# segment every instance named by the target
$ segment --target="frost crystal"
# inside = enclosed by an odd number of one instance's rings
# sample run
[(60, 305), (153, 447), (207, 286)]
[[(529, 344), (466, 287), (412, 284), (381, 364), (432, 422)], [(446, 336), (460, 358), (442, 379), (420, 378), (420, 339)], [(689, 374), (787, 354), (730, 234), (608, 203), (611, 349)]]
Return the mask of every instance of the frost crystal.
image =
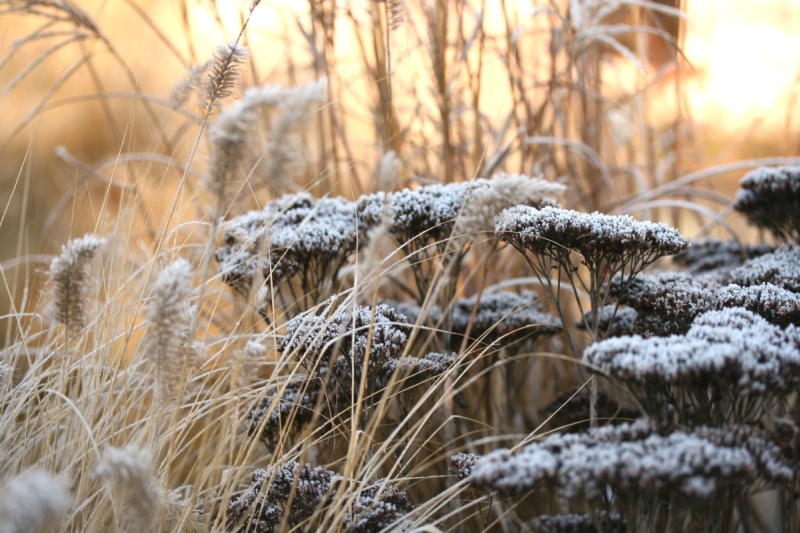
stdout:
[(584, 360), (623, 380), (640, 383), (661, 382), (686, 386), (690, 384), (705, 385), (721, 380), (722, 386), (734, 383), (738, 394), (761, 394), (768, 391), (788, 391), (800, 385), (800, 331), (792, 325), (783, 330), (751, 312), (741, 308), (728, 308), (706, 313), (696, 319), (685, 336), (657, 337), (647, 339), (637, 336), (612, 338), (590, 346), (584, 353)]
[(753, 429), (743, 426), (728, 428), (697, 428), (693, 430), (678, 430), (666, 435), (660, 434), (652, 423), (641, 420), (634, 423), (593, 429), (581, 434), (555, 434), (527, 446), (516, 455), (507, 450), (497, 450), (476, 461), (468, 480), (472, 485), (512, 493), (521, 493), (543, 485), (555, 487), (567, 498), (582, 496), (592, 499), (602, 496), (609, 487), (636, 497), (639, 493), (659, 493), (679, 492), (691, 497), (708, 498), (725, 485), (754, 482), (758, 478), (772, 482), (785, 482), (793, 478), (793, 465), (782, 453), (779, 447)]
[(741, 189), (737, 195), (734, 208), (744, 214), (750, 223), (769, 230), (779, 239), (800, 244), (800, 167), (782, 167), (780, 168), (760, 168), (746, 175), (740, 182)]

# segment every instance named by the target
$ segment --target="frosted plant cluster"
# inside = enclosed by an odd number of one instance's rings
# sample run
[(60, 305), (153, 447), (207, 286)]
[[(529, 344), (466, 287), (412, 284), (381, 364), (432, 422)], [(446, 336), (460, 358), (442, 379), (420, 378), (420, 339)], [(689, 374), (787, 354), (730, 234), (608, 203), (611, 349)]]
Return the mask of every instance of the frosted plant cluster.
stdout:
[(646, 264), (658, 256), (674, 254), (688, 247), (685, 239), (674, 229), (665, 224), (646, 221), (637, 221), (626, 215), (619, 216), (596, 213), (586, 213), (549, 206), (539, 209), (529, 206), (519, 205), (503, 211), (497, 219), (496, 232), (504, 239), (537, 254), (551, 254), (555, 250), (573, 250), (582, 254), (587, 261), (603, 261), (608, 264), (629, 261)]
[(660, 434), (651, 422), (640, 420), (633, 423), (592, 429), (581, 434), (555, 434), (527, 446), (515, 455), (506, 449), (497, 450), (480, 458), (474, 465), (468, 480), (474, 486), (494, 489), (505, 493), (520, 493), (545, 485), (553, 486), (567, 498), (584, 497), (592, 499), (601, 497), (610, 488), (633, 495), (644, 493), (679, 492), (691, 497), (709, 498), (725, 485), (747, 483), (760, 479), (770, 482), (784, 482), (792, 478), (793, 466), (777, 445), (747, 427), (680, 429), (665, 435)]
[(656, 337), (646, 339), (639, 336), (630, 336), (608, 339), (590, 346), (584, 353), (585, 361), (620, 379), (639, 383), (664, 382), (678, 385), (709, 384), (719, 381), (721, 385), (733, 384), (738, 394), (761, 394), (766, 392), (789, 391), (800, 384), (800, 331), (792, 325), (783, 330), (744, 308), (727, 308), (719, 311), (710, 311), (698, 317), (684, 336)]
[(338, 272), (347, 262), (360, 240), (364, 238), (367, 227), (357, 220), (355, 205), (341, 198), (313, 199), (307, 192), (284, 197), (269, 203), (264, 210), (246, 213), (227, 222), (223, 232), (225, 245), (217, 249), (216, 256), (224, 282), (245, 293), (251, 290), (254, 280), (269, 281), (275, 284), (295, 276), (300, 278), (306, 292), (315, 292), (319, 286), (332, 283), (336, 280)]
[(624, 533), (628, 530), (625, 519), (617, 513), (612, 513), (601, 511), (592, 514), (577, 514), (541, 515), (529, 522), (528, 526), (536, 533), (595, 533), (599, 531), (603, 533)]
[(471, 326), (470, 334), (471, 338), (484, 338), (491, 341), (509, 342), (523, 337), (551, 335), (561, 330), (557, 317), (542, 311), (539, 303), (540, 299), (535, 293), (528, 291), (517, 293), (498, 291), (499, 292), (481, 294), (478, 301), (478, 295), (459, 299), (452, 308), (452, 331), (464, 335)]
[[(251, 475), (251, 483), (249, 487), (235, 496), (227, 505), (226, 516), (229, 525), (236, 532), (268, 533), (276, 530), (284, 520), (291, 527), (297, 526), (322, 513), (330, 506), (336, 503), (334, 499), (340, 479), (333, 471), (294, 461), (255, 470)], [(384, 480), (377, 480), (360, 488), (356, 494), (339, 494), (338, 501), (349, 502), (348, 512), (344, 522), (345, 532), (378, 532), (391, 525), (413, 508), (406, 494)]]
[(734, 208), (744, 214), (750, 223), (770, 231), (780, 240), (800, 244), (800, 167), (780, 167), (778, 168), (760, 168), (746, 175), (740, 182), (741, 188), (737, 195)]
[(379, 398), (378, 392), (389, 383), (394, 372), (398, 370), (421, 379), (446, 371), (455, 361), (455, 357), (434, 353), (423, 357), (401, 357), (406, 344), (409, 327), (405, 317), (386, 304), (380, 304), (374, 309), (365, 306), (340, 308), (329, 316), (307, 312), (291, 320), (287, 325), (285, 337), (277, 349), (282, 353), (294, 356), (306, 371), (305, 376), (271, 392), (247, 413), (250, 433), (257, 432), (266, 443), (273, 443), (287, 427), (299, 428), (313, 418), (317, 402), (322, 400), (325, 419), (331, 419), (353, 402), (365, 371), (366, 381), (365, 402), (376, 402)]
[(739, 266), (749, 259), (755, 258), (776, 250), (774, 246), (764, 244), (748, 245), (732, 240), (707, 239), (707, 240), (691, 242), (688, 248), (673, 256), (673, 262), (686, 272), (691, 274), (726, 271)]
[(751, 259), (739, 267), (731, 271), (728, 277), (732, 283), (746, 286), (767, 283), (800, 294), (800, 245), (783, 245), (773, 252)]
[[(683, 273), (663, 273), (636, 279), (619, 298), (619, 303), (631, 306), (638, 314), (629, 332), (648, 336), (657, 335), (661, 336), (685, 333), (700, 313), (732, 307), (743, 307), (763, 317), (771, 323), (781, 326), (792, 324), (800, 325), (800, 295), (769, 283), (746, 286), (734, 284), (720, 285), (716, 280), (701, 276), (693, 276)], [(611, 287), (611, 294), (617, 296), (620, 292), (620, 283), (617, 278)], [(759, 281), (755, 277), (749, 281)]]

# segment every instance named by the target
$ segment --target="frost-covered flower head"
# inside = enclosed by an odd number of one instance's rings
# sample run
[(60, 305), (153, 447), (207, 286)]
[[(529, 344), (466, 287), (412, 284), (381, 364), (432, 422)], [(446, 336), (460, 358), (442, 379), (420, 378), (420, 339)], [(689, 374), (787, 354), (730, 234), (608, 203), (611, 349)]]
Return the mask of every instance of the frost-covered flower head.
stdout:
[[(423, 357), (401, 357), (406, 344), (409, 327), (405, 317), (386, 304), (380, 304), (373, 309), (364, 305), (355, 308), (344, 306), (328, 316), (306, 312), (288, 322), (284, 338), (278, 347), (279, 352), (294, 356), (306, 370), (306, 374), (272, 391), (246, 414), (250, 433), (258, 432), (261, 439), (269, 445), (281, 436), (281, 428), (299, 429), (315, 418), (318, 403), (322, 404), (323, 419), (330, 420), (347, 410), (353, 401), (376, 402), (394, 374), (399, 371), (403, 379), (408, 378), (419, 382), (445, 372), (455, 361), (455, 356), (431, 353)], [(365, 398), (358, 398), (358, 389), (366, 371)]]
[(708, 498), (728, 484), (751, 483), (757, 479), (783, 484), (792, 478), (794, 467), (778, 446), (755, 430), (745, 426), (726, 428), (696, 428), (692, 430), (678, 430), (665, 435), (658, 432), (654, 424), (641, 420), (634, 423), (593, 429), (581, 434), (554, 434), (527, 446), (515, 455), (505, 448), (492, 452), (475, 462), (468, 480), (472, 485), (508, 493), (522, 493), (538, 487), (552, 487), (569, 499), (580, 496), (591, 499), (601, 497), (609, 487), (633, 497), (642, 494), (668, 494), (674, 492), (697, 498)]
[(255, 279), (268, 280), (275, 284), (296, 276), (301, 279), (303, 291), (314, 293), (335, 283), (338, 272), (365, 237), (367, 226), (357, 219), (354, 204), (341, 198), (313, 199), (307, 192), (283, 197), (268, 204), (264, 210), (246, 213), (226, 223), (224, 230), (225, 245), (216, 250), (216, 256), (224, 281), (243, 292), (249, 292)]
[[(228, 525), (238, 531), (272, 531), (284, 521), (291, 527), (304, 523), (308, 526), (308, 520), (320, 515), (339, 502), (349, 502), (343, 525), (344, 530), (355, 532), (380, 531), (392, 525), (412, 509), (408, 496), (391, 483), (378, 479), (364, 487), (337, 492), (341, 480), (333, 471), (306, 463), (290, 462), (256, 470), (250, 475), (251, 483), (249, 487), (235, 496), (228, 504), (225, 513)], [(333, 499), (334, 493), (341, 498)]]
[(737, 195), (734, 208), (744, 214), (750, 223), (770, 231), (780, 240), (800, 244), (800, 167), (780, 167), (778, 168), (760, 168), (746, 175), (740, 182), (741, 189)]
[(734, 387), (737, 395), (759, 394), (791, 391), (800, 384), (800, 331), (793, 326), (783, 329), (742, 308), (729, 308), (706, 313), (697, 318), (685, 336), (657, 337), (646, 339), (639, 336), (631, 336), (608, 339), (590, 346), (584, 353), (585, 361), (622, 380), (641, 384), (666, 383), (683, 386), (698, 385), (704, 388), (713, 383), (723, 387)]
[(757, 285), (767, 283), (800, 294), (800, 245), (783, 245), (771, 253), (764, 254), (749, 260), (729, 273), (729, 280), (733, 283), (744, 286)]
[(599, 213), (585, 213), (548, 206), (541, 209), (520, 205), (503, 211), (497, 220), (496, 231), (502, 239), (538, 254), (550, 254), (556, 249), (578, 251), (587, 262), (598, 262), (615, 263), (637, 259), (642, 262), (649, 262), (660, 256), (675, 254), (687, 247), (687, 242), (677, 231), (662, 223), (635, 220), (628, 215), (606, 215)]
[(746, 245), (734, 240), (726, 240), (709, 239), (701, 241), (693, 241), (688, 248), (673, 256), (673, 262), (683, 268), (686, 272), (694, 274), (715, 272), (722, 273), (743, 264), (746, 260), (768, 254), (775, 250), (774, 246), (762, 244), (752, 245)]
[[(555, 334), (561, 329), (557, 318), (541, 310), (539, 303), (540, 298), (533, 292), (514, 293), (505, 291), (481, 294), (480, 303), (476, 296), (459, 299), (455, 304), (452, 311), (452, 328), (455, 333), (464, 334), (470, 329), (470, 337), (475, 338), (485, 337), (489, 340), (503, 339), (507, 342), (532, 335), (536, 337)], [(472, 316), (477, 302), (479, 308)]]

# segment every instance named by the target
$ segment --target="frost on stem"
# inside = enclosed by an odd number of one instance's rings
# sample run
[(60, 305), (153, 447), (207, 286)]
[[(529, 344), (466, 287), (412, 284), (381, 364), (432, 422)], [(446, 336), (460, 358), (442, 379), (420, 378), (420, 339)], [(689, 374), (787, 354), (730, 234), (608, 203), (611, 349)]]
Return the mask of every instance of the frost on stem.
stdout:
[[(392, 373), (399, 369), (414, 377), (431, 376), (436, 372), (445, 371), (455, 358), (437, 354), (417, 359), (416, 365), (408, 358), (401, 358), (407, 339), (409, 328), (405, 318), (386, 304), (379, 304), (374, 310), (369, 307), (341, 308), (329, 317), (306, 312), (288, 322), (285, 336), (278, 349), (281, 353), (293, 355), (307, 372), (302, 378), (267, 394), (264, 400), (249, 410), (247, 415), (249, 432), (257, 433), (266, 444), (273, 445), (281, 436), (281, 428), (298, 429), (314, 418), (318, 401), (322, 403), (321, 417), (323, 421), (335, 418), (355, 401), (377, 402), (380, 398), (379, 392), (390, 382)], [(365, 398), (358, 398), (358, 389), (365, 372)]]
[[(479, 303), (477, 295), (457, 300), (452, 311), (452, 331), (462, 335), (471, 327), (470, 336), (474, 339), (480, 338), (490, 342), (501, 341), (505, 344), (526, 338), (536, 338), (552, 335), (562, 330), (557, 318), (540, 310), (539, 298), (535, 293), (528, 291), (517, 293), (500, 291), (481, 295)], [(478, 306), (473, 318), (476, 302)]]
[(152, 361), (157, 367), (157, 387), (162, 399), (168, 397), (185, 379), (186, 373), (190, 365), (202, 348), (195, 340), (192, 328), (194, 311), (188, 300), (192, 290), (192, 269), (188, 262), (182, 259), (178, 259), (163, 270), (154, 284), (147, 314), (149, 323), (144, 342), (145, 357)]
[(22, 533), (42, 531), (56, 531), (60, 529), (60, 522), (72, 504), (67, 482), (63, 479), (42, 471), (30, 470), (7, 480), (0, 485), (0, 530), (4, 533)]
[(246, 532), (268, 533), (276, 530), (285, 519), (290, 527), (313, 525), (313, 517), (319, 517), (331, 507), (342, 501), (348, 502), (348, 508), (342, 526), (343, 531), (356, 532), (378, 532), (390, 526), (412, 510), (408, 496), (388, 482), (377, 480), (365, 486), (337, 494), (339, 480), (333, 471), (303, 463), (289, 462), (256, 470), (250, 475), (251, 483), (249, 487), (236, 495), (228, 504), (225, 512), (227, 524), (235, 532)]
[(741, 265), (747, 260), (767, 254), (775, 250), (774, 246), (762, 244), (754, 245), (745, 245), (733, 240), (728, 241), (713, 239), (692, 242), (688, 248), (673, 256), (672, 260), (686, 272), (692, 274), (717, 272), (723, 273)]
[(729, 273), (729, 278), (732, 283), (747, 286), (768, 283), (796, 293), (800, 293), (800, 246), (792, 245), (783, 245), (773, 252), (756, 257), (746, 262)]
[[(304, 297), (315, 300), (336, 284), (339, 270), (346, 264), (356, 247), (365, 237), (367, 226), (357, 219), (354, 204), (341, 198), (327, 198), (316, 200), (306, 193), (286, 196), (271, 202), (261, 211), (253, 211), (237, 217), (226, 223), (223, 229), (225, 245), (217, 249), (216, 256), (224, 282), (245, 294), (254, 289), (254, 282), (265, 283), (265, 287), (274, 287), (293, 278), (299, 281)], [(266, 301), (261, 310), (266, 313)]]
[(800, 332), (792, 325), (784, 330), (743, 308), (728, 308), (706, 313), (696, 319), (685, 336), (657, 337), (647, 339), (637, 336), (608, 339), (588, 347), (584, 353), (584, 360), (621, 380), (643, 385), (663, 383), (678, 385), (684, 388), (695, 387), (705, 391), (713, 383), (723, 390), (733, 387), (734, 397), (739, 396), (790, 392), (800, 385)]
[(50, 280), (53, 285), (54, 295), (53, 306), (56, 320), (60, 323), (65, 325), (69, 332), (73, 333), (86, 326), (86, 307), (92, 282), (91, 264), (99, 248), (104, 244), (104, 240), (92, 234), (88, 234), (80, 238), (74, 239), (62, 246), (61, 254), (51, 262), (49, 273)]
[(694, 498), (704, 499), (712, 497), (727, 486), (740, 487), (760, 479), (771, 484), (785, 484), (792, 479), (795, 467), (775, 443), (755, 429), (748, 427), (678, 429), (668, 434), (660, 434), (655, 425), (647, 421), (640, 420), (633, 423), (592, 429), (581, 434), (554, 434), (527, 446), (514, 455), (507, 449), (496, 450), (479, 459), (475, 464), (468, 479), (473, 486), (493, 489), (506, 493), (518, 494), (537, 488), (552, 488), (567, 498), (585, 497), (590, 500), (600, 498), (610, 489), (632, 498), (642, 497), (648, 494), (663, 495), (678, 493)]
[(93, 473), (95, 477), (101, 479), (111, 487), (122, 501), (124, 519), (132, 530), (147, 532), (157, 517), (163, 501), (164, 495), (153, 469), (152, 459), (149, 453), (131, 445), (122, 448), (108, 447), (104, 452), (102, 457), (95, 467)]
[(734, 208), (744, 214), (750, 223), (770, 231), (780, 240), (800, 244), (800, 167), (781, 167), (779, 168), (760, 168), (746, 175), (740, 182), (741, 189), (737, 195)]

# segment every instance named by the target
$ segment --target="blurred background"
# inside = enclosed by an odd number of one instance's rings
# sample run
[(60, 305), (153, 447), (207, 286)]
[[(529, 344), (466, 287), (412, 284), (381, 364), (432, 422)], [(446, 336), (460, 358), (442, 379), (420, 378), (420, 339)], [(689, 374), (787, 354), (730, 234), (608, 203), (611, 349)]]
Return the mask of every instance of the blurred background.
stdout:
[[(296, 188), (351, 197), (376, 189), (373, 178), (378, 159), (391, 149), (401, 158), (403, 185), (487, 177), (497, 170), (543, 175), (570, 185), (569, 208), (631, 213), (676, 224), (689, 236), (744, 226), (727, 212), (741, 175), (761, 163), (789, 162), (800, 150), (798, 99), (800, 64), (800, 3), (792, 0), (616, 1), (517, 0), (423, 1), (262, 0), (255, 8), (239, 41), (251, 50), (237, 94), (247, 87), (266, 84), (295, 85), (326, 78), (329, 104), (317, 111), (304, 134), (308, 164), (294, 179)], [(120, 213), (141, 226), (142, 237), (128, 245), (145, 249), (159, 225), (209, 217), (203, 206), (203, 175), (208, 155), (208, 140), (195, 94), (180, 102), (174, 90), (191, 68), (211, 58), (217, 46), (236, 40), (250, 12), (250, 2), (231, 0), (88, 0), (72, 1), (0, 1), (0, 97), (4, 116), (0, 126), (0, 259), (4, 288), (0, 293), (0, 311), (29, 304), (33, 282), (46, 270), (51, 255), (68, 238), (89, 231), (119, 231)], [(246, 206), (262, 205), (270, 193), (255, 186)], [(700, 170), (720, 167), (673, 189), (669, 185)], [(186, 163), (191, 161), (187, 187), (176, 197)], [(175, 201), (181, 205), (174, 220), (165, 216)]]

